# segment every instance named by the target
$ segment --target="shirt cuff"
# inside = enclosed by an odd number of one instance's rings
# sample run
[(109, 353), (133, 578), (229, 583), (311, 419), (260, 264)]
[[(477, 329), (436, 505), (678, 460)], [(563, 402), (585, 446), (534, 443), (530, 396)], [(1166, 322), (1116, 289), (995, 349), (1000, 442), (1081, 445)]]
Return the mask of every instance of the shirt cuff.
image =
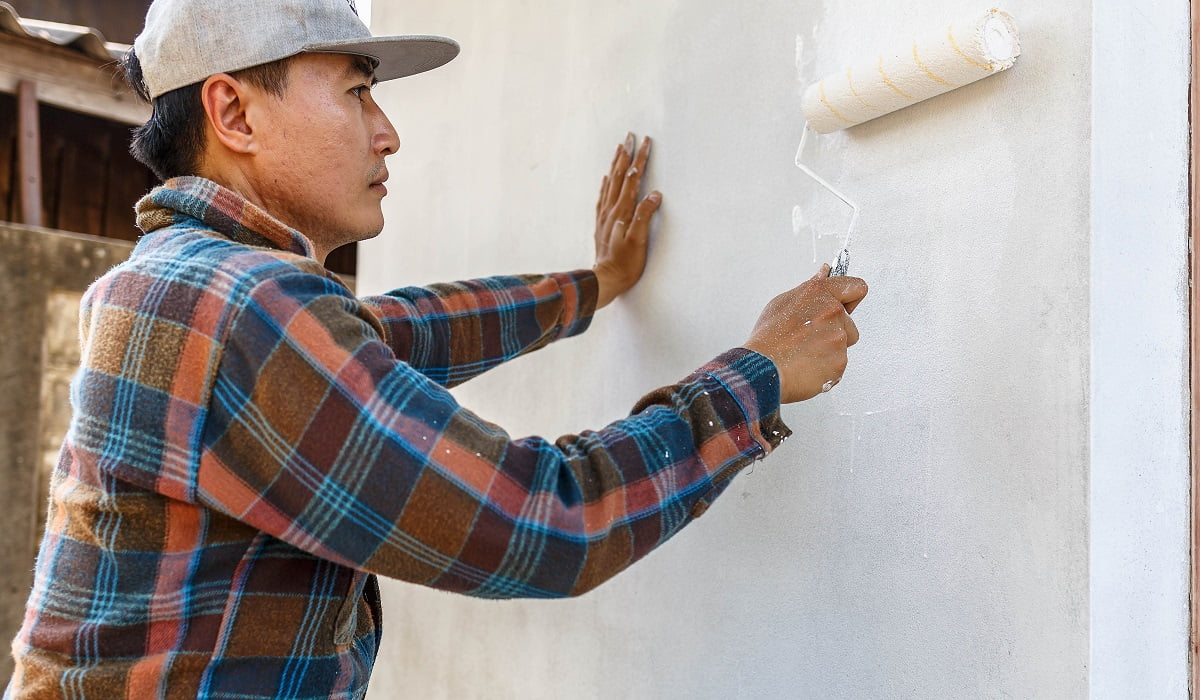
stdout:
[(583, 333), (589, 326), (596, 309), (598, 298), (598, 281), (594, 272), (588, 268), (562, 273), (552, 273), (547, 275), (558, 284), (562, 298), (562, 314), (558, 331), (554, 340), (566, 338)]
[(702, 384), (721, 389), (732, 399), (744, 418), (740, 425), (725, 424), (740, 450), (740, 458), (731, 460), (711, 476), (712, 487), (697, 500), (690, 513), (693, 518), (701, 516), (728, 485), (731, 478), (754, 461), (764, 458), (793, 433), (780, 416), (780, 379), (776, 365), (766, 356), (744, 348), (736, 348), (723, 353), (699, 369), (689, 378)]
[(718, 383), (732, 395), (745, 415), (745, 424), (752, 438), (758, 445), (764, 455), (774, 450), (791, 432), (783, 422), (779, 414), (781, 395), (780, 379), (776, 365), (766, 356), (744, 348), (734, 348), (720, 355), (710, 362), (697, 370), (697, 374), (706, 374)]

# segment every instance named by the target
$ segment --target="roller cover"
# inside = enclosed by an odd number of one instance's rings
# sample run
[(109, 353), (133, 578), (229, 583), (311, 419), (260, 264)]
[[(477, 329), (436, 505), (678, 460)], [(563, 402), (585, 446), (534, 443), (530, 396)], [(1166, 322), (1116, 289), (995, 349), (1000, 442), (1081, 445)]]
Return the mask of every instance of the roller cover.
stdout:
[(893, 51), (878, 55), (875, 59), (833, 74), (805, 89), (802, 107), (809, 126), (818, 133), (828, 133), (859, 124), (995, 74), (1012, 66), (1020, 52), (1018, 31), (1010, 14), (994, 9), (965, 20), (952, 22), (936, 33), (909, 42)]

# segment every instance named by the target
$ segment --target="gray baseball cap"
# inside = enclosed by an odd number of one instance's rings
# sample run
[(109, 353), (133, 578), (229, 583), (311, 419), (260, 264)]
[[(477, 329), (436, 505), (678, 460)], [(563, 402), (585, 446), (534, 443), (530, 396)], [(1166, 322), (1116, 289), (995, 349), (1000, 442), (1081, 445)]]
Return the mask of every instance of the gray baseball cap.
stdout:
[(450, 38), (424, 35), (374, 36), (353, 9), (352, 0), (154, 0), (148, 11), (144, 28), (133, 45), (152, 99), (175, 89), (202, 81), (214, 74), (239, 70), (308, 52), (358, 54), (377, 60), (375, 76), (380, 82), (420, 73), (446, 64), (459, 53), (459, 44)]

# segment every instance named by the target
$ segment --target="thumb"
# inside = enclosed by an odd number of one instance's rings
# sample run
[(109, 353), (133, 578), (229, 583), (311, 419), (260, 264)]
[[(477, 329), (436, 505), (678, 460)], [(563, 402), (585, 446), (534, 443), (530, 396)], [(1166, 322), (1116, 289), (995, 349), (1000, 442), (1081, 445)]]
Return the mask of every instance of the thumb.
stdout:
[(829, 287), (830, 292), (846, 307), (847, 313), (851, 313), (868, 293), (868, 287), (864, 280), (854, 277), (844, 277), (838, 276)]

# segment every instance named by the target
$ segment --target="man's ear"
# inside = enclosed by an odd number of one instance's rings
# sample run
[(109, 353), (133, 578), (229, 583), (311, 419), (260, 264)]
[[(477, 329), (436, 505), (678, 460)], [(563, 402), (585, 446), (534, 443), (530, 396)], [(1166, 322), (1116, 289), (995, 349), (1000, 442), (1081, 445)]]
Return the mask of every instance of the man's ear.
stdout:
[(248, 87), (229, 74), (221, 73), (210, 76), (203, 85), (201, 91), (201, 99), (209, 126), (218, 142), (232, 152), (242, 154), (253, 154), (259, 145), (255, 142), (254, 134), (247, 117), (248, 101), (255, 97)]

